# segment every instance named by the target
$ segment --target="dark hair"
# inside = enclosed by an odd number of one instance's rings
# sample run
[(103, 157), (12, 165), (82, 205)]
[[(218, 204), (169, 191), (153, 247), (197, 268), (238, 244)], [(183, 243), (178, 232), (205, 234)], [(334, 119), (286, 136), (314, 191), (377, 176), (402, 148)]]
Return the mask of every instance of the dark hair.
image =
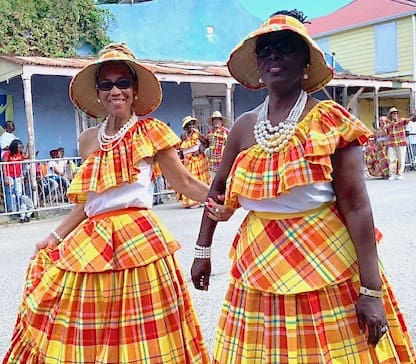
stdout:
[(19, 145), (23, 145), (23, 144), (19, 139), (15, 139), (10, 143), (9, 148), (9, 150), (11, 155), (14, 155), (18, 153), (18, 149)]
[(283, 15), (290, 16), (296, 19), (302, 23), (311, 23), (306, 21), (307, 17), (308, 16), (305, 16), (303, 12), (296, 9), (294, 9), (289, 11), (287, 10), (281, 10), (274, 13), (268, 18), (270, 18), (277, 15)]

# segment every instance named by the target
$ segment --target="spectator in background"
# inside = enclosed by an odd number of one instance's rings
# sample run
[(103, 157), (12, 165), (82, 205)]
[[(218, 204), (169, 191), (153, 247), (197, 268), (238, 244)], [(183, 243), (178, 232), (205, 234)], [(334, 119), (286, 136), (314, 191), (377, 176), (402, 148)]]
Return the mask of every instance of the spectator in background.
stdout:
[(57, 160), (52, 160), (48, 162), (47, 167), (47, 177), (55, 180), (58, 184), (61, 190), (63, 195), (66, 196), (66, 192), (70, 185), (69, 180), (65, 176), (65, 161), (61, 159), (62, 154), (62, 150), (56, 149), (52, 149), (49, 153), (52, 158)]
[(209, 144), (207, 151), (207, 155), (210, 174), (212, 179), (214, 178), (219, 166), (220, 162), (221, 162), (224, 149), (229, 132), (229, 129), (225, 127), (228, 123), (228, 120), (224, 117), (222, 115), (220, 111), (214, 111), (211, 117), (206, 121), (211, 127), (206, 136)]
[(3, 152), (9, 148), (10, 143), (14, 140), (18, 139), (15, 135), (14, 133), (15, 129), (15, 125), (13, 121), (6, 121), (5, 130), (0, 136), (0, 147), (2, 151)]
[(164, 203), (163, 198), (161, 192), (163, 191), (164, 187), (164, 178), (158, 163), (154, 162), (153, 165), (152, 179), (153, 191), (153, 205), (163, 204)]
[(410, 158), (409, 162), (414, 165), (416, 164), (416, 122), (414, 119), (410, 119), (406, 127), (406, 132), (407, 136), (408, 146), (409, 149), (408, 154)]
[[(23, 181), (24, 183), (22, 162), (25, 158), (23, 145), (21, 141), (15, 138), (10, 144), (8, 150), (5, 151), (2, 158), (2, 162), (14, 162), (12, 163), (3, 165), (4, 186), (5, 202), (6, 212), (14, 212), (23, 211), (21, 204), (21, 200), (23, 193)], [(20, 221), (21, 223), (30, 221), (30, 217), (23, 212), (20, 215)]]

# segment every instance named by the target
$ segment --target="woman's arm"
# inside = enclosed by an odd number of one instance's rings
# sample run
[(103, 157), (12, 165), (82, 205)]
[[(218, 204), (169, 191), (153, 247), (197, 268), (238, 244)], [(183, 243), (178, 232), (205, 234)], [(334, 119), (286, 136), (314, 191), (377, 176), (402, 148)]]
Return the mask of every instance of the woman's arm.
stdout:
[[(346, 226), (356, 249), (358, 261), (361, 286), (373, 290), (380, 291), (382, 286), (378, 263), (378, 258), (372, 212), (370, 203), (365, 184), (362, 163), (362, 154), (360, 146), (352, 145), (338, 150), (333, 157), (333, 185), (336, 197), (337, 207), (344, 218)], [(375, 345), (382, 335), (381, 327), (386, 324), (386, 319), (382, 299), (373, 297), (360, 295), (357, 305), (357, 312), (360, 328), (368, 330), (368, 342)]]
[(203, 203), (206, 201), (209, 186), (193, 177), (183, 165), (178, 156), (176, 151), (173, 147), (165, 150), (161, 150), (156, 154), (155, 159), (158, 163), (161, 169), (162, 173), (166, 178), (173, 189), (180, 194), (183, 194), (193, 200)]

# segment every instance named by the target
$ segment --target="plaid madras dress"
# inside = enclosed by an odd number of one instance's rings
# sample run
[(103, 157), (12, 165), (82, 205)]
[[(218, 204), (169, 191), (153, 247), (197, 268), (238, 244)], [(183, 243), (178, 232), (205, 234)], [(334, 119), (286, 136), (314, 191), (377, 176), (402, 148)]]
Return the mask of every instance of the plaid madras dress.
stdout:
[(213, 128), (209, 130), (206, 136), (209, 142), (208, 156), (208, 160), (209, 170), (212, 172), (217, 172), (220, 162), (221, 162), (224, 149), (229, 132), (229, 130), (223, 126), (217, 128)]
[[(223, 305), (214, 343), (213, 357), (216, 364), (313, 363), (415, 363), (415, 356), (407, 329), (388, 281), (383, 273), (385, 308), (390, 329), (375, 348), (369, 347), (364, 334), (360, 332), (355, 309), (360, 284), (357, 259), (355, 249), (343, 220), (334, 203), (328, 203), (317, 209), (293, 214), (281, 214), (266, 212), (249, 212), (235, 237), (230, 253), (232, 261), (231, 280)], [(285, 151), (269, 154), (256, 145), (239, 153), (227, 180), (226, 205), (235, 208), (239, 207), (239, 195), (255, 200), (277, 197), (295, 186), (331, 181), (332, 168), (330, 158), (337, 148), (341, 148), (354, 141), (364, 143), (371, 134), (369, 130), (342, 107), (330, 101), (323, 101), (316, 105), (298, 125), (295, 135)]]
[[(194, 177), (203, 182), (209, 185), (211, 181), (208, 165), (207, 159), (204, 153), (198, 151), (193, 153), (188, 153), (184, 155), (183, 163), (185, 167)], [(197, 132), (192, 132), (188, 137), (181, 142), (179, 147), (181, 151), (195, 146), (199, 144), (199, 140)], [(182, 194), (180, 198), (182, 203), (182, 207), (187, 208), (198, 205), (198, 202), (190, 199)]]
[[(10, 347), (3, 363), (35, 364), (136, 363), (147, 364), (208, 363), (208, 356), (188, 291), (179, 266), (173, 254), (180, 246), (156, 216), (148, 209), (128, 208), (104, 213), (86, 219), (56, 247), (41, 250), (28, 268), (24, 293)], [(136, 167), (143, 158), (155, 156), (156, 152), (177, 145), (179, 139), (166, 125), (155, 119), (143, 119), (130, 129), (120, 143), (112, 151), (96, 151), (83, 163), (68, 192), (68, 196), (75, 202), (86, 202), (88, 191), (101, 192), (135, 180), (140, 172)]]

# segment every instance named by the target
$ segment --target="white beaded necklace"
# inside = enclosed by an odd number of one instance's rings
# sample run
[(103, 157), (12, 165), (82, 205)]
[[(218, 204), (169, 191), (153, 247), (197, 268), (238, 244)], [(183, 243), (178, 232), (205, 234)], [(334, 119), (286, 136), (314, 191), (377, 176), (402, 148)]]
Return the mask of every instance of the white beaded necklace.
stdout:
[(307, 99), (307, 93), (302, 89), (297, 100), (293, 107), (290, 111), (287, 118), (282, 122), (275, 126), (272, 126), (270, 121), (268, 118), (268, 114), (269, 96), (267, 96), (259, 113), (257, 122), (254, 127), (254, 135), (257, 143), (261, 149), (269, 153), (277, 152), (283, 150), (292, 138), (295, 132), (297, 123), (305, 107)]
[(97, 135), (97, 139), (99, 143), (101, 150), (106, 151), (111, 150), (118, 145), (126, 133), (130, 128), (130, 127), (136, 123), (138, 119), (137, 114), (133, 113), (129, 120), (113, 135), (107, 135), (105, 132), (108, 124), (109, 116), (104, 120), (101, 126), (98, 131)]

